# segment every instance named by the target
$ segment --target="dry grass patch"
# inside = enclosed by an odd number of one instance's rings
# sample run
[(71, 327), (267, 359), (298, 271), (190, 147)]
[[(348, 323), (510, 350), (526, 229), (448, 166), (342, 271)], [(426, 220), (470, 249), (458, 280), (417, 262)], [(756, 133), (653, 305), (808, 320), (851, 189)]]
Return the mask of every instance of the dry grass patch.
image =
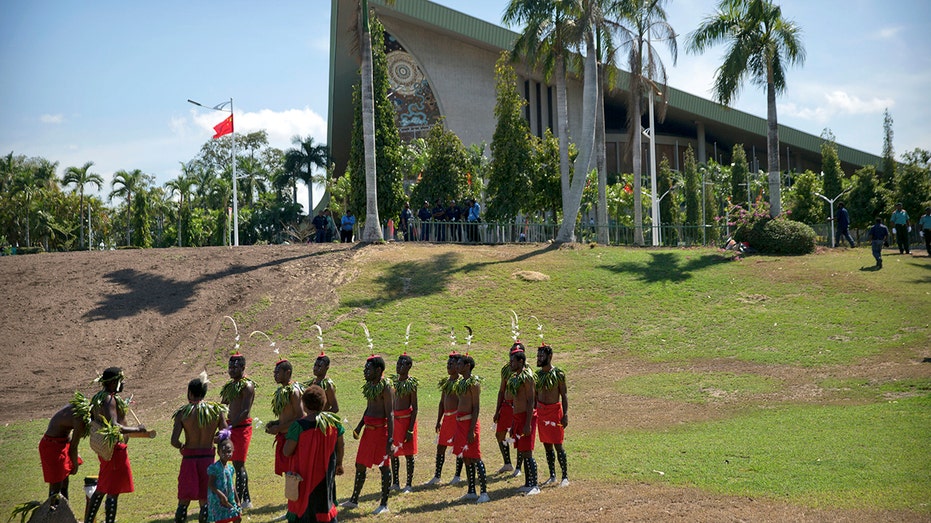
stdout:
[(533, 271), (522, 270), (512, 274), (512, 277), (524, 281), (533, 282), (546, 281), (550, 279), (550, 276), (539, 272)]

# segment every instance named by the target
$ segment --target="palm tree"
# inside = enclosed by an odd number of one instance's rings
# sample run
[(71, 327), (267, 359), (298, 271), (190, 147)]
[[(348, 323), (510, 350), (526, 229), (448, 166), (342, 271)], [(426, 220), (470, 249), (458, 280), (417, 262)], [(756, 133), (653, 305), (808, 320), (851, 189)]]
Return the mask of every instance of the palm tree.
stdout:
[(716, 44), (727, 42), (730, 46), (725, 55), (723, 63), (716, 71), (713, 90), (715, 99), (723, 105), (730, 105), (738, 94), (744, 80), (749, 76), (751, 83), (766, 87), (767, 101), (767, 161), (770, 195), (771, 215), (776, 216), (781, 213), (781, 185), (779, 165), (779, 144), (776, 108), (776, 95), (786, 90), (785, 65), (804, 63), (805, 53), (801, 40), (801, 29), (792, 21), (782, 17), (781, 8), (770, 0), (720, 0), (716, 13), (704, 19), (699, 28), (688, 35), (688, 51), (699, 53)]
[(75, 184), (80, 196), (80, 221), (79, 246), (82, 250), (85, 246), (84, 241), (84, 228), (85, 224), (84, 215), (84, 189), (86, 185), (91, 184), (96, 186), (99, 191), (103, 183), (103, 179), (99, 174), (88, 172), (95, 162), (87, 161), (83, 166), (79, 167), (72, 166), (67, 168), (62, 180), (63, 185)]
[(131, 245), (131, 223), (130, 214), (132, 210), (132, 197), (145, 187), (148, 176), (137, 168), (130, 172), (125, 170), (121, 170), (115, 173), (111, 185), (112, 190), (109, 196), (111, 200), (115, 196), (126, 199), (126, 235), (127, 245)]
[(603, 23), (602, 0), (571, 0), (571, 11), (567, 11), (570, 15), (584, 43), (583, 97), (582, 106), (582, 126), (578, 144), (579, 153), (575, 162), (567, 196), (563, 201), (563, 220), (556, 237), (556, 242), (562, 243), (575, 242), (575, 229), (581, 204), (582, 197), (595, 150), (594, 143), (596, 115), (598, 96), (598, 77), (596, 35), (596, 28)]
[(44, 158), (39, 158), (35, 160), (30, 160), (20, 169), (14, 172), (11, 189), (11, 195), (19, 195), (22, 199), (21, 205), (25, 215), (25, 242), (27, 247), (31, 245), (31, 216), (35, 207), (34, 203), (36, 198), (40, 198), (50, 190), (57, 188), (56, 177), (58, 162), (52, 162)]
[(168, 195), (172, 196), (177, 194), (179, 198), (178, 203), (178, 223), (177, 228), (178, 244), (179, 248), (183, 246), (182, 219), (186, 212), (190, 214), (190, 202), (195, 182), (192, 176), (192, 170), (182, 162), (182, 174), (175, 179), (166, 182), (165, 187), (169, 189)]
[(198, 162), (193, 166), (193, 170), (190, 174), (194, 180), (194, 184), (197, 188), (195, 192), (197, 199), (196, 203), (205, 208), (210, 208), (211, 196), (215, 193), (216, 189), (220, 182), (220, 178), (215, 177), (211, 169)]
[[(623, 0), (615, 4), (615, 15), (628, 25), (616, 25), (616, 30), (622, 34), (622, 47), (626, 48), (629, 74), (629, 95), (627, 116), (628, 143), (631, 148), (634, 180), (634, 244), (643, 246), (642, 173), (642, 136), (643, 92), (647, 89), (660, 93), (663, 99), (659, 117), (661, 122), (665, 114), (667, 73), (662, 61), (656, 56), (652, 41), (664, 41), (669, 48), (674, 64), (677, 57), (677, 46), (675, 30), (668, 24), (664, 5), (667, 0)], [(650, 188), (655, 193), (657, 188)], [(651, 129), (655, 136), (655, 129)]]
[[(359, 0), (358, 31), (361, 60), (361, 90), (364, 160), (366, 188), (366, 218), (360, 241), (367, 242), (383, 241), (383, 237), (378, 212), (375, 149), (375, 135), (372, 43), (369, 20), (368, 0)], [(386, 0), (386, 5), (393, 5), (395, 0)]]
[(580, 35), (571, 13), (568, 2), (557, 0), (511, 0), (503, 15), (503, 22), (507, 24), (527, 24), (515, 42), (512, 54), (513, 58), (522, 57), (531, 64), (541, 66), (547, 83), (555, 78), (557, 114), (557, 130), (559, 147), (561, 191), (564, 207), (569, 193), (570, 176), (566, 70), (566, 61), (570, 45), (579, 41)]
[(267, 177), (265, 171), (265, 167), (259, 159), (252, 156), (244, 156), (237, 159), (238, 163), (237, 177), (240, 181), (240, 192), (246, 199), (246, 203), (251, 207), (255, 202), (257, 197), (264, 193), (267, 189), (265, 181)]
[[(329, 160), (328, 148), (326, 144), (314, 144), (314, 139), (310, 136), (303, 138), (294, 135), (292, 142), (296, 147), (289, 150), (285, 153), (285, 171), (291, 174), (292, 179), (300, 179), (306, 183), (308, 191), (308, 216), (313, 216), (313, 184), (315, 180), (313, 173), (314, 167), (327, 168)], [(297, 197), (295, 192), (294, 197), (295, 203)]]

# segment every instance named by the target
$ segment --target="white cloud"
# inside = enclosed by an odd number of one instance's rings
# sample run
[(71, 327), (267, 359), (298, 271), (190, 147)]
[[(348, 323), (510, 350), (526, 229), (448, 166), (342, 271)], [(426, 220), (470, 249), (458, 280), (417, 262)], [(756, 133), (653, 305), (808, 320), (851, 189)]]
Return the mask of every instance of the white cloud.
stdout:
[(837, 112), (848, 114), (869, 114), (881, 112), (885, 108), (894, 106), (895, 102), (894, 99), (873, 97), (865, 100), (858, 97), (842, 91), (834, 91), (825, 95), (828, 102), (829, 107), (837, 109)]
[[(325, 143), (327, 129), (325, 119), (310, 109), (306, 107), (302, 109), (293, 109), (282, 111), (275, 111), (268, 109), (263, 109), (257, 112), (236, 112), (234, 120), (237, 133), (244, 133), (253, 132), (264, 129), (268, 132), (269, 145), (284, 149), (291, 147), (291, 138), (296, 135), (305, 136), (309, 135), (314, 137), (317, 143)], [(193, 118), (195, 125), (213, 134), (213, 127), (222, 121), (224, 117), (220, 112), (206, 112), (192, 110)], [(177, 134), (183, 134), (185, 128), (182, 123), (172, 120), (172, 129)]]
[(893, 27), (885, 27), (881, 28), (873, 34), (873, 39), (887, 40), (892, 39), (899, 35), (903, 31), (903, 27), (899, 26), (895, 26)]
[[(872, 97), (865, 99), (842, 90), (834, 90), (820, 95), (824, 102), (814, 107), (801, 105), (795, 102), (788, 102), (784, 104), (779, 104), (779, 113), (805, 120), (813, 121), (822, 124), (837, 116), (878, 114), (887, 108), (895, 106), (895, 100), (891, 98)], [(806, 97), (802, 99), (810, 99)]]
[(189, 132), (188, 119), (181, 117), (173, 116), (170, 120), (169, 126), (173, 134), (180, 137), (185, 137)]
[(40, 122), (47, 124), (61, 124), (64, 120), (64, 116), (61, 114), (44, 114), (40, 116)]

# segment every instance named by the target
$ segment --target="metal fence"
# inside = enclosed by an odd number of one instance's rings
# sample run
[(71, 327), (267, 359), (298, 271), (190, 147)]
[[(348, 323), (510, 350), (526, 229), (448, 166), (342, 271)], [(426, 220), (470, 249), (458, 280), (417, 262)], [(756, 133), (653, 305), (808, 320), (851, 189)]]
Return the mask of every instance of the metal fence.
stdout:
[[(436, 243), (465, 243), (498, 244), (527, 242), (540, 243), (555, 240), (560, 227), (559, 223), (497, 222), (438, 222), (413, 219), (407, 230), (391, 225), (384, 227), (383, 235), (386, 240), (401, 241), (416, 241)], [(732, 233), (734, 228), (720, 223), (702, 226), (668, 225), (642, 227), (643, 245), (653, 246), (653, 234), (657, 235), (657, 245), (668, 247), (723, 246)], [(575, 232), (577, 241), (584, 243), (598, 242), (600, 232), (603, 228), (609, 245), (630, 246), (635, 245), (635, 228), (613, 224), (600, 228), (596, 226), (579, 224)], [(823, 246), (831, 246), (831, 223), (810, 225), (816, 234), (816, 244)], [(849, 229), (857, 245), (867, 245), (869, 241), (866, 229)], [(916, 227), (909, 236), (912, 244), (921, 242)], [(894, 237), (890, 241), (894, 246)]]
[[(438, 243), (471, 243), (496, 244), (530, 242), (537, 243), (555, 240), (560, 227), (558, 223), (481, 222), (475, 223), (421, 221), (415, 218), (406, 230), (400, 227), (387, 226), (382, 230), (386, 240), (403, 241), (416, 241)], [(724, 228), (714, 225), (701, 226), (666, 225), (659, 227), (643, 227), (644, 245), (653, 245), (653, 234), (658, 234), (658, 245), (672, 246), (722, 245), (726, 239)], [(635, 245), (635, 231), (633, 227), (621, 226), (612, 224), (605, 227), (578, 225), (575, 232), (577, 241), (585, 243), (598, 242), (600, 232), (604, 232), (609, 245)]]

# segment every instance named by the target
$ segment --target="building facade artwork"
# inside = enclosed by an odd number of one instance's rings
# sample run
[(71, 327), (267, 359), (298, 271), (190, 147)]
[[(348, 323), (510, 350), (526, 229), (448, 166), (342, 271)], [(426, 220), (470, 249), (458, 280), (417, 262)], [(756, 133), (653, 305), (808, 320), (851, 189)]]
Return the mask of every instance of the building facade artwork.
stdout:
[(408, 141), (425, 135), (429, 130), (442, 117), (428, 79), (414, 56), (406, 51), (396, 38), (385, 32), (386, 56), (389, 81), (392, 90), (388, 97), (395, 108), (396, 123), (402, 140)]

